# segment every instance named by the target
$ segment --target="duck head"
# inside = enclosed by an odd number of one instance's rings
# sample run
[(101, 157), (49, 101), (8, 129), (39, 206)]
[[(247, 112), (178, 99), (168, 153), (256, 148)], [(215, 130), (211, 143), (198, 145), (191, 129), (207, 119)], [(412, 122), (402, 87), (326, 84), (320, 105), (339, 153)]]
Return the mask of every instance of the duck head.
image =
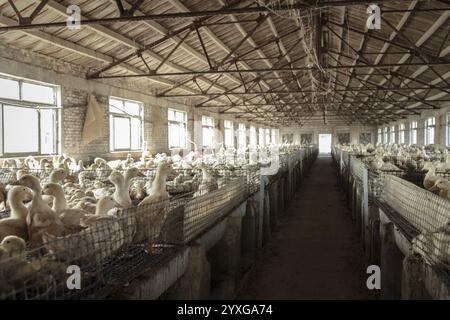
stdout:
[(23, 257), (25, 250), (26, 245), (25, 241), (21, 238), (16, 236), (8, 236), (4, 238), (0, 244), (0, 248), (1, 248), (11, 257)]
[(47, 183), (43, 188), (42, 193), (46, 195), (56, 196), (61, 195), (65, 196), (64, 195), (64, 191), (61, 185), (60, 185), (56, 183)]
[(115, 185), (119, 184), (123, 184), (124, 182), (124, 176), (118, 171), (114, 170), (110, 175), (109, 177), (109, 181), (113, 183)]
[(57, 183), (63, 181), (67, 176), (67, 171), (63, 168), (59, 168), (54, 170), (53, 170), (50, 175), (50, 181)]
[(440, 191), (444, 190), (445, 191), (449, 190), (450, 186), (450, 181), (448, 181), (443, 178), (438, 178), (438, 179), (434, 185), (429, 190), (433, 192), (436, 191)]
[(30, 188), (33, 192), (40, 193), (42, 189), (41, 188), (40, 182), (38, 178), (34, 176), (29, 174), (25, 174), (19, 179), (15, 182), (11, 183), (11, 185), (19, 186), (17, 185), (24, 186)]
[(104, 196), (99, 199), (97, 203), (95, 215), (102, 215), (107, 214), (108, 211), (116, 207), (120, 207), (120, 206), (115, 200), (113, 196)]
[(13, 186), (8, 192), (8, 200), (10, 203), (14, 201), (24, 202), (25, 201), (31, 201), (33, 196), (32, 190), (27, 187), (21, 186)]
[(160, 175), (164, 175), (166, 176), (174, 172), (174, 170), (171, 162), (170, 162), (163, 161), (159, 163), (157, 171)]

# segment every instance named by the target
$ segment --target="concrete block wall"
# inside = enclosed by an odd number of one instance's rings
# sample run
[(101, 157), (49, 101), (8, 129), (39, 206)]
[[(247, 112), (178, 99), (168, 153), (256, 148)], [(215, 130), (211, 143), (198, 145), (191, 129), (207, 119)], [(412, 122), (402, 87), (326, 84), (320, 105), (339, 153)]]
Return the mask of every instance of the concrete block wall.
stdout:
[[(109, 127), (108, 100), (110, 96), (139, 101), (144, 104), (144, 135), (143, 139), (149, 151), (153, 153), (164, 152), (169, 152), (168, 143), (167, 110), (171, 108), (187, 112), (187, 119), (188, 138), (196, 143), (198, 148), (202, 149), (201, 124), (201, 115), (208, 115), (213, 117), (217, 128), (223, 133), (216, 136), (216, 142), (220, 143), (224, 132), (223, 119), (233, 120), (235, 132), (239, 123), (245, 123), (248, 129), (251, 125), (244, 121), (240, 121), (231, 116), (215, 113), (193, 107), (193, 102), (188, 100), (159, 98), (154, 95), (154, 90), (149, 81), (116, 79), (112, 80), (87, 80), (85, 76), (88, 70), (82, 67), (59, 60), (8, 45), (0, 44), (0, 71), (5, 74), (56, 85), (60, 87), (59, 99), (62, 109), (60, 122), (61, 126), (59, 143), (61, 152), (87, 161), (90, 157), (101, 156), (112, 158), (126, 157), (127, 152), (123, 153), (110, 152), (109, 141)], [(94, 94), (104, 111), (104, 128), (105, 136), (89, 143), (83, 143), (81, 138), (86, 112), (87, 99), (89, 94)], [(188, 149), (194, 150), (194, 146), (188, 142)], [(134, 156), (139, 157), (141, 152), (135, 152)]]

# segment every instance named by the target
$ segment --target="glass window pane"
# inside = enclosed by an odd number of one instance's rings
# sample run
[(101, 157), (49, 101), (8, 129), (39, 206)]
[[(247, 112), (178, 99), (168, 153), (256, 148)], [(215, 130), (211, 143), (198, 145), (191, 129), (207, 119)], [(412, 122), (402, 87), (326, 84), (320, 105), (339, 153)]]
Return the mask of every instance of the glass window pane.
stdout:
[(34, 109), (9, 106), (4, 106), (4, 147), (5, 153), (35, 153), (39, 152), (39, 143), (38, 120), (38, 111)]
[(55, 104), (54, 88), (46, 86), (40, 85), (24, 82), (22, 85), (22, 99), (27, 101), (31, 101), (44, 103), (49, 104)]
[(141, 149), (142, 133), (142, 123), (140, 119), (132, 118), (131, 121), (131, 149), (138, 150), (136, 149)]
[(182, 112), (176, 112), (176, 121), (183, 122), (185, 121), (185, 117), (183, 116), (186, 115)]
[(55, 153), (55, 142), (56, 138), (55, 125), (55, 111), (48, 109), (44, 109), (40, 111), (41, 121), (41, 154), (51, 154)]
[(127, 101), (125, 101), (125, 111), (127, 114), (135, 116), (139, 116), (140, 114), (141, 107), (140, 106), (138, 103)]
[(124, 105), (123, 101), (111, 98), (109, 100), (109, 108), (110, 112), (115, 113), (124, 113)]
[(18, 100), (20, 99), (19, 90), (19, 82), (14, 80), (0, 78), (0, 97), (8, 99), (14, 99)]
[(130, 144), (130, 119), (126, 118), (118, 117), (113, 117), (114, 133), (114, 150), (123, 149), (130, 149), (131, 145)]

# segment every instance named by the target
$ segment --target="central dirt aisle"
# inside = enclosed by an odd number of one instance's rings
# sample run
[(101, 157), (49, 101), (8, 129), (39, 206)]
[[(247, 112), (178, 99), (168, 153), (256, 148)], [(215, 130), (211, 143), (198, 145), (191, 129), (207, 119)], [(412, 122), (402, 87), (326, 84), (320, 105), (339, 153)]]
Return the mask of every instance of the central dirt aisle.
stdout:
[(249, 279), (248, 284), (239, 297), (241, 299), (370, 299), (375, 297), (366, 287), (366, 269), (367, 265), (364, 261), (363, 252), (358, 240), (349, 212), (345, 204), (344, 194), (338, 185), (335, 169), (330, 158), (319, 158), (312, 167), (300, 190), (293, 201), (283, 220), (257, 266), (255, 272)]

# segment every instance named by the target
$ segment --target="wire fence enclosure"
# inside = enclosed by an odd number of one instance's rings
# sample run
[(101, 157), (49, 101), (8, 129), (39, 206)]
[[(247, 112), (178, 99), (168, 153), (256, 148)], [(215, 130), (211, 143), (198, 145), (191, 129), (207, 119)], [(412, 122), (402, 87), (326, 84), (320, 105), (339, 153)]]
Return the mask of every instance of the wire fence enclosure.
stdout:
[[(367, 205), (358, 207), (358, 213), (364, 217), (369, 215), (370, 219), (363, 226), (368, 233), (364, 239), (365, 249), (369, 250), (368, 259), (374, 259), (373, 253), (380, 255), (382, 253), (377, 248), (381, 239), (376, 240), (373, 236), (380, 237), (380, 230), (374, 224), (378, 218), (373, 215), (378, 213), (379, 207), (405, 238), (409, 240), (411, 254), (421, 256), (424, 262), (434, 270), (445, 287), (450, 287), (450, 200), (436, 194), (425, 188), (425, 180), (428, 168), (424, 167), (425, 162), (423, 158), (417, 157), (401, 158), (384, 156), (383, 165), (378, 171), (371, 166), (374, 157), (366, 155), (356, 157), (352, 152), (348, 152), (335, 148), (333, 152), (333, 159), (338, 169), (339, 175), (344, 188), (351, 187), (349, 181), (356, 182), (367, 194)], [(439, 163), (433, 163), (437, 171), (433, 171), (435, 181), (441, 178), (449, 180), (450, 172), (441, 169)], [(352, 189), (346, 189), (348, 197), (358, 197), (350, 203), (364, 201), (364, 194), (360, 195)], [(441, 156), (437, 155), (435, 160), (442, 160)], [(380, 257), (375, 257), (375, 261), (379, 261)]]
[(379, 200), (386, 204), (395, 211), (401, 219), (397, 219), (397, 224), (401, 226), (405, 235), (412, 240), (412, 248), (413, 252), (420, 254), (432, 265), (438, 269), (444, 274), (446, 282), (450, 285), (450, 201), (440, 197), (398, 177), (388, 175), (385, 179), (384, 188)]
[[(170, 259), (180, 253), (195, 240), (229, 215), (251, 195), (259, 191), (261, 187), (261, 173), (259, 164), (242, 168), (208, 168), (208, 173), (214, 177), (214, 183), (202, 181), (202, 170), (176, 170), (168, 177), (167, 190), (171, 194), (167, 200), (138, 205), (142, 197), (134, 194), (135, 190), (148, 186), (155, 177), (156, 171), (152, 169), (140, 170), (145, 176), (132, 179), (130, 185), (130, 194), (134, 204), (127, 208), (115, 208), (102, 215), (89, 214), (74, 219), (73, 224), (61, 230), (54, 225), (48, 226), (35, 225), (28, 238), (26, 245), (14, 238), (10, 240), (15, 250), (7, 251), (0, 245), (0, 299), (85, 299), (106, 297), (143, 273), (151, 272), (167, 264)], [(112, 170), (86, 170), (76, 173), (70, 171), (60, 183), (61, 185), (74, 184), (85, 190), (101, 186), (109, 191), (114, 190), (114, 185), (108, 180)], [(293, 167), (299, 169), (291, 170), (293, 175), (311, 165), (314, 158), (314, 150), (298, 148), (287, 153), (286, 163), (289, 168)], [(0, 180), (5, 185), (16, 181), (19, 175), (26, 172), (15, 169), (3, 168), (0, 172)], [(51, 170), (27, 170), (26, 173), (36, 176), (43, 185), (49, 181)], [(80, 275), (79, 289), (71, 290), (71, 273)], [(0, 218), (8, 218), (9, 210), (0, 212)]]

